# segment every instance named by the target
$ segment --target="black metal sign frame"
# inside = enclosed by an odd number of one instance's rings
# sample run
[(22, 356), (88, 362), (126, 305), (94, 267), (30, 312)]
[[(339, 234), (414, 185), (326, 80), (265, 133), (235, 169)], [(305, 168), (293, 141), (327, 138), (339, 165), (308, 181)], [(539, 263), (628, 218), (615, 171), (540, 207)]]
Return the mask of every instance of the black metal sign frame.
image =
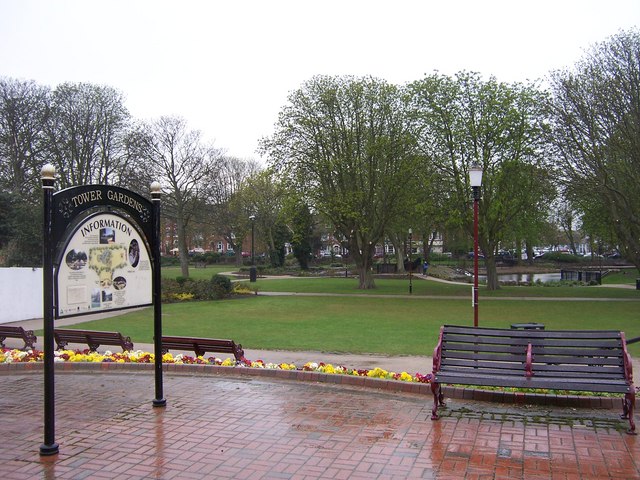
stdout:
[(45, 165), (42, 170), (43, 204), (44, 213), (43, 222), (43, 293), (44, 345), (44, 442), (40, 447), (40, 455), (47, 456), (59, 453), (59, 447), (55, 440), (54, 341), (53, 335), (54, 320), (57, 316), (57, 275), (54, 271), (54, 266), (59, 269), (64, 250), (81, 223), (100, 212), (110, 214), (132, 223), (150, 248), (152, 301), (154, 309), (155, 397), (153, 401), (153, 407), (161, 407), (167, 405), (163, 395), (162, 368), (162, 350), (160, 250), (160, 185), (155, 181), (151, 187), (151, 201), (136, 193), (119, 187), (106, 185), (89, 185), (73, 187), (54, 193), (55, 169), (50, 165)]

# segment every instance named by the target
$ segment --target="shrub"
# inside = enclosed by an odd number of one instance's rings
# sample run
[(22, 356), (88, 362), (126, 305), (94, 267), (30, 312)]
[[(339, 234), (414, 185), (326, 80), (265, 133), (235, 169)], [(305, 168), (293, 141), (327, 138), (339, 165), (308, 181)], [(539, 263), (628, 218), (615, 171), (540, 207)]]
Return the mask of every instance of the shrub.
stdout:
[(221, 258), (221, 254), (218, 252), (206, 252), (203, 257), (205, 262), (210, 265), (213, 264), (217, 263)]
[(221, 275), (217, 274), (212, 277), (210, 282), (214, 297), (217, 298), (223, 298), (227, 296), (231, 293), (232, 289), (232, 285), (231, 281), (228, 277)]
[(179, 266), (180, 264), (180, 258), (177, 256), (161, 256), (161, 266)]

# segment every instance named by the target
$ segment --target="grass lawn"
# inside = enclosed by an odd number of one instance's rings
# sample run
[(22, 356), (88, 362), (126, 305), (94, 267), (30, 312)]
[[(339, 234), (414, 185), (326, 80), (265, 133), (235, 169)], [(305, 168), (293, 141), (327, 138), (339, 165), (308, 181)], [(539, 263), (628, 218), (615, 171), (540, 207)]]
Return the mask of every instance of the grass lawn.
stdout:
[[(296, 278), (259, 280), (252, 286), (260, 291), (307, 293), (331, 293), (377, 295), (407, 295), (409, 291), (409, 279), (389, 279), (379, 278), (375, 279), (376, 289), (364, 291), (357, 288), (358, 284), (355, 278), (334, 277), (332, 278)], [(621, 298), (640, 299), (640, 291), (628, 289), (601, 288), (596, 286), (551, 286), (545, 287), (541, 286), (523, 287), (507, 286), (495, 291), (488, 291), (481, 285), (479, 291), (480, 297), (548, 297), (609, 298)], [(472, 284), (464, 285), (452, 284), (413, 278), (412, 283), (412, 291), (414, 296), (455, 296), (471, 298), (471, 290)]]
[[(251, 296), (232, 300), (171, 304), (163, 305), (163, 333), (171, 335), (200, 336), (218, 338), (230, 338), (243, 344), (244, 348), (387, 354), (431, 355), (435, 345), (440, 326), (444, 324), (472, 325), (472, 310), (469, 299), (398, 298), (352, 297), (279, 297)], [(509, 327), (512, 322), (543, 322), (547, 329), (609, 329), (625, 331), (628, 338), (640, 336), (640, 306), (638, 302), (499, 300), (488, 300), (480, 303), (480, 326)], [(119, 331), (132, 337), (134, 343), (152, 343), (153, 314), (150, 308), (116, 317), (77, 324), (76, 328)], [(640, 342), (629, 346), (630, 352), (636, 358), (640, 356)]]
[(630, 284), (635, 285), (637, 278), (640, 278), (640, 275), (636, 269), (625, 269), (617, 272), (612, 272), (604, 276), (602, 280), (604, 284)]

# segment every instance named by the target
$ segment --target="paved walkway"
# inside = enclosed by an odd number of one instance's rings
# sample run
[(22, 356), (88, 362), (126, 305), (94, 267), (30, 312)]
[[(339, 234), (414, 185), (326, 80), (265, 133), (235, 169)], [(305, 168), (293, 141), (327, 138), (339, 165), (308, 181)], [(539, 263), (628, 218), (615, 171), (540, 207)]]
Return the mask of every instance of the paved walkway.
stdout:
[(625, 423), (617, 419), (617, 412), (518, 406), (451, 400), (440, 421), (430, 421), (430, 401), (419, 395), (381, 392), (355, 387), (230, 376), (219, 377), (165, 374), (166, 408), (153, 408), (154, 384), (151, 371), (91, 374), (78, 371), (56, 373), (56, 440), (60, 447), (59, 455), (40, 457), (39, 447), (43, 440), (42, 410), (43, 400), (41, 373), (19, 373), (0, 375), (2, 438), (0, 453), (0, 478), (7, 479), (341, 479), (640, 479), (640, 438), (624, 434)]

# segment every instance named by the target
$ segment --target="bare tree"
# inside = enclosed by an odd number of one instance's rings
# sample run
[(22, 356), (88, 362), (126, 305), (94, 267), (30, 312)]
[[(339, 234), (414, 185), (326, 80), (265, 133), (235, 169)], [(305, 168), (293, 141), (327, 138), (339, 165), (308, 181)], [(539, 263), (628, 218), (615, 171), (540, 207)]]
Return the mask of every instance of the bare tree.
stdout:
[(217, 167), (210, 179), (210, 188), (207, 201), (211, 206), (208, 217), (216, 232), (223, 236), (226, 242), (234, 249), (237, 266), (242, 264), (242, 253), (241, 248), (243, 239), (250, 228), (249, 216), (257, 212), (250, 210), (239, 197), (242, 187), (249, 178), (260, 170), (260, 166), (254, 161), (248, 161), (233, 157), (221, 158)]
[(49, 89), (37, 85), (31, 81), (26, 82), (8, 78), (0, 80), (0, 186), (14, 196), (17, 196), (22, 201), (31, 201), (34, 191), (39, 191), (39, 184), (40, 168), (43, 163), (42, 157), (43, 135), (48, 113), (48, 98), (50, 93)]
[(50, 104), (50, 113), (47, 124), (47, 160), (57, 167), (61, 187), (66, 188), (71, 186), (98, 183), (104, 184), (119, 183), (122, 178), (132, 174), (127, 168), (123, 141), (127, 133), (130, 116), (123, 102), (123, 95), (113, 88), (85, 83), (65, 83), (57, 87), (52, 94)]
[(176, 219), (179, 252), (182, 276), (189, 277), (187, 241), (187, 230), (189, 223), (197, 213), (198, 208), (209, 193), (209, 182), (217, 163), (221, 158), (221, 150), (202, 144), (200, 131), (188, 130), (186, 122), (182, 117), (167, 116), (143, 125), (136, 135), (136, 149), (131, 151), (136, 155), (139, 168), (145, 168), (152, 172), (160, 182), (166, 195), (163, 204), (167, 215)]
[(552, 138), (562, 165), (566, 190), (574, 207), (582, 213), (584, 228), (602, 239), (613, 238), (619, 245), (623, 254), (640, 270), (640, 32), (636, 29), (627, 32), (622, 32), (597, 45), (572, 70), (554, 72), (552, 76), (553, 104), (553, 127)]

